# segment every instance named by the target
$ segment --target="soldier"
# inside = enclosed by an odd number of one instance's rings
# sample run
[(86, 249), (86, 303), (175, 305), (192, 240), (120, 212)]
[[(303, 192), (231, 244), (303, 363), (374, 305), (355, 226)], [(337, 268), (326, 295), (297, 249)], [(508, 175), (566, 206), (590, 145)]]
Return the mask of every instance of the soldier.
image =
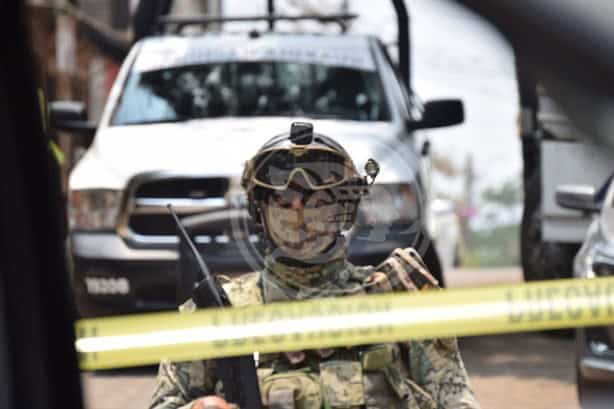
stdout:
[[(361, 177), (347, 153), (331, 138), (314, 133), (311, 124), (293, 123), (290, 133), (273, 138), (246, 164), (242, 182), (248, 196), (248, 209), (254, 221), (261, 226), (267, 247), (264, 270), (226, 281), (223, 286), (232, 304), (238, 306), (284, 301), (391, 291), (421, 291), (437, 288), (437, 282), (429, 273), (418, 253), (412, 248), (396, 250), (378, 267), (358, 267), (348, 263), (346, 242), (343, 233), (354, 224), (359, 202), (378, 172), (378, 165), (371, 160), (366, 167), (369, 177)], [(258, 373), (262, 402), (265, 407), (307, 409), (334, 408), (478, 408), (454, 338), (301, 351), (260, 355)], [(160, 409), (181, 408), (227, 408), (231, 406), (223, 398), (223, 386), (216, 379), (214, 366), (210, 361), (174, 362), (163, 360), (160, 365), (157, 385), (150, 408)], [(190, 311), (195, 306), (189, 300), (181, 309)]]

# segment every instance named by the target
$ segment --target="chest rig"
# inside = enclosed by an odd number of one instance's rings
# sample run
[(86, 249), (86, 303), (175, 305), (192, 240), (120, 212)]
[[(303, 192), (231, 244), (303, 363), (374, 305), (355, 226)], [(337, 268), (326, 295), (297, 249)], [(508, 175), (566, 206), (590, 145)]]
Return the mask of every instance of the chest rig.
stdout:
[[(387, 343), (382, 344), (265, 354), (259, 355), (258, 374), (263, 405), (271, 408), (290, 409), (350, 408), (436, 408), (435, 402), (424, 390), (410, 379), (408, 364), (409, 352), (407, 345)], [(309, 299), (336, 296), (348, 296), (370, 293), (413, 290), (436, 285), (432, 278), (422, 276), (414, 278), (409, 275), (402, 259), (395, 258), (392, 262), (385, 262), (377, 267), (356, 267), (343, 260), (334, 262), (322, 271), (323, 277), (318, 276), (315, 271), (305, 275), (313, 284), (320, 278), (325, 279), (316, 286), (304, 286), (300, 283), (288, 283), (283, 274), (290, 273), (285, 266), (272, 268), (268, 267), (262, 272), (249, 273), (222, 285), (234, 307), (300, 299)], [(333, 272), (335, 277), (326, 275)]]

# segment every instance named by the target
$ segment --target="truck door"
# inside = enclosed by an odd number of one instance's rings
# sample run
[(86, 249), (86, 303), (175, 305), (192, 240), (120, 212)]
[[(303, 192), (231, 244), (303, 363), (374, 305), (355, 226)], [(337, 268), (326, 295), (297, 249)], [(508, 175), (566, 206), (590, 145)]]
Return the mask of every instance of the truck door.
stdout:
[(575, 184), (590, 185), (598, 189), (603, 185), (614, 169), (613, 152), (604, 147), (579, 141), (591, 139), (582, 137), (581, 131), (575, 128), (553, 100), (540, 86), (538, 90), (539, 98), (539, 112), (537, 116), (540, 132), (541, 143), (542, 219), (542, 240), (546, 242), (579, 243), (583, 241), (590, 222), (590, 216), (579, 212), (561, 208), (555, 201), (555, 193), (557, 186), (567, 184)]

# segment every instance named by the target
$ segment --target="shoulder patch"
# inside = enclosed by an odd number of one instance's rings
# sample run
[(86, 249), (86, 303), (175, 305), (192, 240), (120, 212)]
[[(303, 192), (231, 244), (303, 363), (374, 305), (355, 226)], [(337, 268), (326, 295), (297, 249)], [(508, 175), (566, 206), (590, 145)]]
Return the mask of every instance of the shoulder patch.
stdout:
[(262, 291), (259, 285), (261, 275), (260, 272), (251, 272), (230, 280), (222, 284), (222, 287), (226, 293), (232, 305), (237, 307), (258, 304), (263, 304), (263, 300)]

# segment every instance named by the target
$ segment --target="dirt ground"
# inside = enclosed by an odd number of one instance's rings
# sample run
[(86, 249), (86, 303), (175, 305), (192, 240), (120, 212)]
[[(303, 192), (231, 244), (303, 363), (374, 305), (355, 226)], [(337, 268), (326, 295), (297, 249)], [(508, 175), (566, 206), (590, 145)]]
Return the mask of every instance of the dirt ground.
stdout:
[(573, 340), (533, 333), (499, 335), (460, 339), (461, 351), (476, 395), (483, 408), (575, 409), (580, 407), (576, 393)]

